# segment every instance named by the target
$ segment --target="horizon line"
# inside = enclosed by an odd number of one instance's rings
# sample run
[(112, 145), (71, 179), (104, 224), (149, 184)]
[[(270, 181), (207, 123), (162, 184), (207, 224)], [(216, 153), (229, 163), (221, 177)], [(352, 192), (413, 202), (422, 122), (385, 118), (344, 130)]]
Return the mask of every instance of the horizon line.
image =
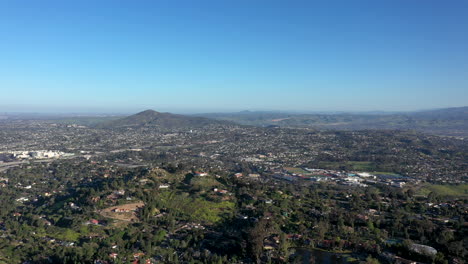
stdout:
[(158, 112), (194, 115), (197, 114), (223, 114), (247, 112), (256, 113), (268, 113), (313, 114), (365, 114), (374, 113), (391, 114), (430, 111), (437, 110), (468, 107), (468, 106), (449, 106), (447, 107), (439, 107), (410, 110), (333, 110), (293, 110), (289, 109), (285, 110), (273, 109), (233, 109), (229, 110), (225, 109), (213, 110), (177, 109), (168, 110), (167, 108), (163, 110), (155, 110), (158, 108), (149, 108), (130, 110), (61, 110), (28, 110), (24, 111), (12, 110), (0, 110), (0, 115), (30, 115), (73, 116), (90, 116), (105, 115), (109, 116), (116, 115), (129, 115), (138, 113), (149, 110), (157, 111)]

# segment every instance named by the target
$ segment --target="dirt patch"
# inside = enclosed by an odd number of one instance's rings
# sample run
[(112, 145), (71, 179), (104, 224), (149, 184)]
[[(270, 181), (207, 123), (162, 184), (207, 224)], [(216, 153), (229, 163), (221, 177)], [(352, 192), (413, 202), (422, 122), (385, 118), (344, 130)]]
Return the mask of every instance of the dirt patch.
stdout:
[(144, 203), (142, 202), (138, 202), (136, 203), (124, 204), (122, 205), (114, 206), (100, 210), (99, 209), (98, 213), (105, 217), (110, 218), (121, 221), (133, 222), (137, 222), (138, 220), (136, 213), (136, 211), (140, 208), (144, 207)]

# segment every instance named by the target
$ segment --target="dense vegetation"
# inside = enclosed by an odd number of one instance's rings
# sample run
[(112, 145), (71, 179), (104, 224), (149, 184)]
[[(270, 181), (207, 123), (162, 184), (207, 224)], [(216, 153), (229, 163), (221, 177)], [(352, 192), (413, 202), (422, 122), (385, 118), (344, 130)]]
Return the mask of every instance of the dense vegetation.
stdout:
[[(208, 176), (195, 176), (195, 168), (189, 170), (170, 165), (162, 169), (137, 168), (127, 169), (111, 166), (102, 161), (73, 160), (21, 167), (8, 171), (9, 183), (1, 189), (0, 219), (2, 238), (0, 242), (0, 263), (18, 263), (29, 260), (35, 263), (93, 263), (98, 260), (119, 263), (152, 260), (164, 263), (197, 263), (270, 262), (277, 263), (300, 261), (302, 254), (293, 254), (296, 248), (318, 248), (334, 252), (343, 252), (349, 261), (392, 262), (391, 257), (397, 256), (425, 262), (446, 263), (455, 259), (461, 260), (467, 257), (466, 196), (440, 196), (436, 189), (449, 187), (429, 186), (423, 187), (434, 191), (421, 195), (412, 186), (402, 189), (381, 185), (365, 188), (326, 184), (297, 184), (269, 179), (256, 180), (233, 177), (230, 173), (216, 170), (210, 171)], [(102, 214), (108, 207), (130, 205), (144, 203), (136, 211)], [(410, 249), (413, 243), (428, 245), (438, 250), (436, 255), (415, 252)], [(33, 200), (18, 202), (17, 197), (39, 197)], [(163, 184), (169, 188), (159, 188)]]
[[(133, 116), (104, 123), (104, 127), (89, 127), (58, 120), (35, 120), (2, 122), (0, 132), (1, 143), (0, 167), (0, 263), (298, 263), (325, 262), (354, 263), (388, 263), (417, 261), (425, 263), (462, 263), (467, 259), (468, 145), (466, 140), (450, 137), (432, 136), (409, 131), (386, 130), (326, 131), (304, 128), (276, 128), (246, 127), (204, 119), (201, 127), (187, 128), (200, 119), (146, 111)], [(52, 158), (40, 158), (29, 156), (35, 150), (59, 150), (69, 155)], [(10, 150), (19, 150), (23, 158)]]

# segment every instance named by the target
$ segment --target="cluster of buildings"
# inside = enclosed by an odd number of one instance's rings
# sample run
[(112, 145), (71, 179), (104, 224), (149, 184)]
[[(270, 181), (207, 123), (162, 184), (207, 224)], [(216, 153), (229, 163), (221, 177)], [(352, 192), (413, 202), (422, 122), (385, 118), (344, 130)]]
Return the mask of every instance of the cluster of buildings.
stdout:
[(376, 184), (378, 183), (388, 185), (395, 187), (402, 188), (409, 182), (415, 181), (415, 179), (395, 174), (373, 174), (366, 172), (352, 172), (318, 169), (314, 169), (304, 168), (304, 173), (291, 173), (290, 171), (282, 169), (273, 171), (272, 177), (276, 179), (291, 181), (305, 180), (315, 182), (334, 182), (338, 184), (350, 186), (368, 187), (369, 184)]
[(61, 151), (53, 150), (39, 150), (35, 151), (14, 151), (7, 153), (2, 153), (11, 155), (14, 159), (18, 160), (27, 159), (47, 159), (64, 157), (69, 156), (71, 156), (75, 155), (71, 153), (66, 153)]

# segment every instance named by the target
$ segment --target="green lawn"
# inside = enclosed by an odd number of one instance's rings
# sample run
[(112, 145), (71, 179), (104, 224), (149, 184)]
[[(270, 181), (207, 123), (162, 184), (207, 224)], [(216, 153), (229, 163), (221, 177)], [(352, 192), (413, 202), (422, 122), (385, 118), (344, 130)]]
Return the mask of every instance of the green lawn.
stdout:
[(363, 161), (348, 161), (346, 162), (319, 162), (319, 166), (320, 168), (329, 169), (337, 169), (341, 167), (339, 166), (345, 166), (348, 170), (361, 171), (368, 171), (366, 172), (372, 171), (376, 171), (376, 167), (374, 163), (373, 162)]
[(164, 192), (159, 195), (158, 199), (162, 208), (166, 208), (177, 214), (187, 216), (187, 220), (212, 224), (221, 221), (223, 217), (232, 213), (235, 208), (235, 203), (228, 201), (218, 202), (208, 201), (202, 198), (198, 198), (190, 197), (185, 194), (178, 194), (174, 192)]
[(375, 166), (372, 162), (358, 161), (349, 161), (345, 163), (347, 164), (345, 165), (352, 167), (353, 170), (360, 171), (370, 171), (375, 170)]
[(468, 197), (468, 184), (450, 185), (439, 185), (427, 184), (420, 189), (418, 193), (419, 194), (423, 195), (427, 195), (431, 192), (433, 192), (438, 195), (441, 196), (463, 197)]
[(293, 167), (285, 167), (284, 169), (288, 171), (289, 173), (302, 174), (309, 174), (311, 173), (301, 168)]
[(197, 187), (203, 189), (209, 189), (215, 187), (221, 187), (222, 185), (218, 180), (210, 176), (199, 177), (195, 176), (191, 178), (190, 183), (193, 187)]
[(368, 173), (371, 173), (369, 174), (378, 175), (398, 175), (392, 172), (376, 171), (372, 171)]

